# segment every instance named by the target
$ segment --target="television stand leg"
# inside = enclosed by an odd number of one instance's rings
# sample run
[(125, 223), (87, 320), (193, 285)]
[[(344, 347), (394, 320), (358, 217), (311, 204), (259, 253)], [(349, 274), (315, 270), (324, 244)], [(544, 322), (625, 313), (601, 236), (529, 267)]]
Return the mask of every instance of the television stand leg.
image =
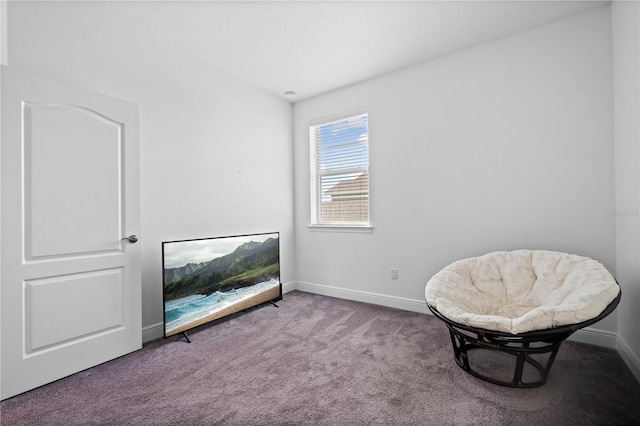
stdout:
[(191, 341), (189, 337), (186, 332), (181, 333), (183, 334), (185, 338), (188, 343), (191, 343)]
[(273, 306), (278, 307), (279, 307), (275, 302), (271, 301), (268, 303), (271, 303)]

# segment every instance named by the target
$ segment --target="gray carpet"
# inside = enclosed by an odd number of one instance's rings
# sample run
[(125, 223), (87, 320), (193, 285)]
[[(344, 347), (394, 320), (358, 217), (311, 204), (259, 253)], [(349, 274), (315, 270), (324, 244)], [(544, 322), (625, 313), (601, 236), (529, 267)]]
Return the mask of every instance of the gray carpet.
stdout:
[(266, 305), (235, 316), (228, 320), (199, 328), (190, 334), (193, 343), (189, 344), (180, 336), (148, 343), (142, 350), (2, 402), (0, 416), (3, 425), (533, 425), (623, 425), (640, 424), (640, 387), (616, 351), (566, 341), (561, 348), (547, 383), (537, 389), (514, 389), (488, 384), (465, 373), (455, 364), (446, 327), (432, 316), (294, 291), (285, 295), (278, 308)]

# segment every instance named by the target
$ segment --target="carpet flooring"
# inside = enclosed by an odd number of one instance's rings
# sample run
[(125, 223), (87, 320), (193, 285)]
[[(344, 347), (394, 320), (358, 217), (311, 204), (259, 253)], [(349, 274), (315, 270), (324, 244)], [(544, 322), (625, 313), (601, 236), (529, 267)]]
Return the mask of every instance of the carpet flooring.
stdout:
[(536, 389), (513, 389), (490, 384), (468, 375), (455, 364), (447, 330), (435, 317), (395, 309), (294, 291), (285, 295), (278, 308), (265, 305), (190, 332), (191, 344), (181, 336), (152, 341), (136, 352), (4, 401), (0, 403), (1, 425), (357, 425), (640, 425), (640, 386), (615, 350), (566, 341), (561, 348), (546, 384)]

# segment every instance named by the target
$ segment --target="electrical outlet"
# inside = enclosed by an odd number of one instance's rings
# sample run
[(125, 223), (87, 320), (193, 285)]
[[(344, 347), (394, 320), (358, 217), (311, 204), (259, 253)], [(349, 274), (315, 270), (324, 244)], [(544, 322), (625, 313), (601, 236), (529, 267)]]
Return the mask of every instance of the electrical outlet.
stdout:
[(391, 268), (391, 279), (398, 279), (398, 269), (396, 268)]

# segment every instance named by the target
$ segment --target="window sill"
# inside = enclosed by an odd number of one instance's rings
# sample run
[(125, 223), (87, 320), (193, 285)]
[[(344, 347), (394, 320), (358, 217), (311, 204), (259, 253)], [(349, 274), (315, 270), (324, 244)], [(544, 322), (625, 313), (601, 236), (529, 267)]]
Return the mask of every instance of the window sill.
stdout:
[(314, 232), (334, 232), (357, 233), (372, 233), (374, 227), (370, 225), (349, 225), (327, 224), (317, 225), (313, 225), (308, 225), (309, 229)]

